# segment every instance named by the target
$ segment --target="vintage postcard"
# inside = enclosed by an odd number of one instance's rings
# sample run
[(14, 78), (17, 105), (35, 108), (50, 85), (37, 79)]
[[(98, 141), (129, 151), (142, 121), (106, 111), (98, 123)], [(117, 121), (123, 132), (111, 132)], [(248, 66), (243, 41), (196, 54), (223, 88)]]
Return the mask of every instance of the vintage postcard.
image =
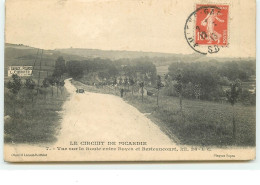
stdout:
[(256, 151), (256, 2), (252, 0), (163, 0), (18, 0), (6, 0), (5, 36), (4, 119), (4, 160), (10, 162), (93, 161), (137, 161), (232, 160), (254, 160)]

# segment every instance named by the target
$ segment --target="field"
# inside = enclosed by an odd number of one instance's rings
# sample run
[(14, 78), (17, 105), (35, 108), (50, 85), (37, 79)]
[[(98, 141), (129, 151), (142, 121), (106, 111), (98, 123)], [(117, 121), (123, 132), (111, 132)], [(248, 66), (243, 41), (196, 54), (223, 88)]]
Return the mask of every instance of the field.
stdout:
[(31, 97), (26, 96), (26, 92), (24, 91), (19, 92), (19, 95), (15, 98), (10, 94), (8, 89), (5, 87), (4, 111), (5, 118), (4, 135), (5, 139), (4, 140), (7, 144), (8, 142), (17, 143), (38, 143), (53, 142), (57, 139), (55, 136), (59, 130), (60, 122), (60, 116), (59, 111), (62, 111), (62, 106), (68, 94), (67, 94), (66, 90), (63, 90), (62, 95), (60, 90), (58, 90), (58, 95), (55, 86), (54, 89), (54, 94), (52, 97), (52, 90), (49, 86), (47, 95), (40, 95), (35, 96), (33, 102)]
[[(255, 134), (256, 112), (255, 106), (245, 106), (237, 104), (234, 108), (235, 112), (236, 134), (236, 138), (233, 138), (233, 124), (232, 119), (233, 113), (231, 105), (226, 103), (223, 104), (205, 101), (183, 99), (183, 113), (180, 112), (179, 103), (179, 99), (173, 97), (160, 95), (159, 100), (159, 108), (156, 104), (156, 96), (145, 96), (143, 102), (140, 94), (136, 93), (132, 94), (131, 92), (127, 92), (124, 96), (124, 100), (135, 107), (141, 112), (145, 114), (160, 127), (161, 130), (177, 143), (185, 145), (210, 146), (224, 147), (229, 146), (255, 146)], [(107, 93), (119, 96), (119, 88), (115, 89), (111, 87), (104, 86), (104, 87), (97, 88), (93, 86), (87, 86), (73, 80), (74, 86), (83, 88), (88, 91), (100, 93)]]

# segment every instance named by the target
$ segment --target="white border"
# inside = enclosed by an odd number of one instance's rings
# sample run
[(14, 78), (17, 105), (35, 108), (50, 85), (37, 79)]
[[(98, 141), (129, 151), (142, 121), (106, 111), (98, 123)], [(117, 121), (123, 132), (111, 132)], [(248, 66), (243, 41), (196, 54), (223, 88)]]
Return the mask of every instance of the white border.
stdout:
[[(10, 164), (3, 161), (3, 111), (4, 103), (3, 99), (4, 91), (3, 85), (4, 79), (4, 8), (4, 0), (0, 0), (0, 68), (0, 134), (0, 170), (66, 170), (66, 172), (62, 172), (61, 180), (66, 177), (67, 171), (68, 170), (193, 170), (197, 169), (204, 170), (256, 170), (260, 170), (260, 161), (259, 148), (260, 150), (259, 141), (259, 137), (257, 137), (257, 156), (255, 161), (243, 162), (234, 162), (230, 163), (222, 162), (188, 162), (184, 163), (180, 162), (174, 163), (135, 163), (137, 164), (126, 163), (123, 165), (120, 163), (88, 163), (86, 166), (86, 163), (78, 163), (70, 164), (66, 163), (61, 164), (57, 163), (47, 164), (42, 163), (38, 164)], [(259, 44), (257, 44), (257, 108), (260, 102), (259, 97), (259, 88), (260, 82), (258, 78), (260, 74), (259, 58), (260, 54), (260, 48)], [(256, 113), (257, 117), (257, 136), (260, 135), (258, 121), (260, 117), (260, 112), (258, 108)], [(16, 176), (12, 171), (10, 179), (15, 180), (19, 183), (20, 179), (19, 180), (20, 175)], [(42, 185), (41, 181), (48, 180), (48, 178), (44, 175), (35, 179)], [(223, 178), (217, 177), (213, 178), (209, 181), (204, 181), (208, 184), (214, 184), (215, 181)], [(256, 33), (259, 33), (260, 17), (258, 12), (257, 17), (257, 29)], [(238, 178), (242, 178), (243, 174), (241, 175), (237, 175), (233, 182), (232, 180), (229, 184), (234, 184)], [(125, 184), (128, 181), (133, 182), (130, 177), (127, 179), (122, 179), (121, 184)], [(183, 180), (186, 181), (191, 179), (191, 174), (186, 174)], [(201, 180), (194, 181), (194, 183), (198, 182), (203, 184), (204, 178), (208, 178), (207, 177), (206, 173)], [(256, 0), (257, 2), (257, 10), (260, 11), (260, 0)], [(153, 176), (161, 176), (156, 173), (153, 175), (151, 174), (147, 180), (152, 179)], [(102, 180), (102, 175), (98, 175), (97, 180)], [(255, 43), (260, 43), (260, 38), (257, 34), (257, 42)], [(176, 184), (174, 178), (172, 177), (172, 184)], [(30, 178), (33, 176), (30, 171), (28, 174)], [(82, 177), (87, 179), (86, 174), (82, 176)], [(0, 184), (4, 184), (1, 182), (1, 176), (0, 178)], [(0, 174), (2, 177), (3, 173), (1, 171)], [(47, 173), (52, 174), (52, 171)], [(27, 177), (27, 174), (22, 177)], [(53, 182), (48, 183), (53, 185)], [(167, 172), (162, 171), (163, 174)], [(247, 180), (251, 180), (250, 178)]]

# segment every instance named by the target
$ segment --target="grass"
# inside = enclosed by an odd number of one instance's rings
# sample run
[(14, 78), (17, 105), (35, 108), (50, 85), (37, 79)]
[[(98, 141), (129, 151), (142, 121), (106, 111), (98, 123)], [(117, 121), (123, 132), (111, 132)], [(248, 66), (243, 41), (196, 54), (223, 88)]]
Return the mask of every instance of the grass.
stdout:
[[(167, 134), (171, 139), (180, 144), (185, 145), (208, 146), (226, 147), (227, 146), (255, 146), (256, 120), (256, 107), (254, 106), (235, 105), (235, 121), (237, 129), (236, 138), (233, 138), (232, 106), (229, 104), (224, 104), (206, 101), (191, 100), (183, 99), (183, 113), (180, 112), (179, 103), (179, 98), (161, 95), (159, 99), (159, 108), (156, 104), (156, 96), (145, 96), (143, 102), (140, 94), (135, 93), (133, 96), (129, 91), (124, 97), (124, 100), (138, 109), (141, 113), (150, 113), (148, 117), (159, 126), (161, 130)], [(86, 86), (79, 82), (74, 81), (73, 83), (78, 87), (82, 87), (88, 91), (100, 93), (113, 94), (119, 96), (119, 89), (105, 87), (101, 88), (97, 88), (93, 86)]]
[(145, 97), (145, 101), (141, 103), (141, 97), (133, 97), (127, 96), (125, 99), (131, 104), (138, 108), (142, 112), (151, 112), (150, 118), (154, 121), (158, 123), (163, 130), (168, 129), (168, 134), (173, 140), (175, 135), (181, 144), (189, 145), (216, 146), (227, 146), (231, 145), (244, 146), (255, 146), (255, 107), (235, 106), (235, 118), (237, 129), (236, 139), (233, 139), (232, 110), (231, 105), (203, 101), (185, 100), (183, 102), (183, 113), (180, 112), (179, 107), (179, 99), (171, 97), (161, 97), (161, 106), (157, 107), (155, 97)]
[[(58, 97), (56, 93), (56, 87), (54, 92), (54, 96), (52, 98), (51, 91), (51, 87), (48, 88), (48, 94), (46, 98), (42, 95), (35, 96), (33, 103), (30, 99), (25, 99), (23, 90), (15, 100), (15, 102), (13, 96), (9, 93), (8, 89), (5, 89), (5, 97), (4, 101), (5, 111), (4, 139), (5, 143), (13, 142), (16, 143), (38, 143), (55, 142), (57, 133), (59, 131), (60, 123), (61, 118), (59, 113), (62, 109), (62, 106), (68, 94), (64, 89), (62, 96), (60, 93), (60, 91)], [(13, 102), (15, 105), (15, 115), (14, 111)]]

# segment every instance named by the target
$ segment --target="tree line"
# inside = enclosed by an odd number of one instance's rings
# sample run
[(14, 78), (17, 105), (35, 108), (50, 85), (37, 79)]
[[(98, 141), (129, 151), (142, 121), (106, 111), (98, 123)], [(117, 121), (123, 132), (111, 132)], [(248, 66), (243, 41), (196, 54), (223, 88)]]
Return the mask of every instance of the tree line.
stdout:
[(126, 84), (130, 84), (134, 83), (138, 81), (144, 81), (145, 84), (156, 84), (156, 73), (157, 75), (156, 66), (152, 62), (144, 61), (134, 62), (126, 61), (122, 62), (118, 61), (112, 61), (108, 59), (95, 58), (91, 59), (82, 61), (66, 61), (66, 68), (69, 76), (76, 79), (80, 79), (86, 77), (84, 80), (91, 85), (94, 83), (103, 85), (112, 84), (116, 83), (121, 85)]
[(196, 99), (212, 101), (220, 101), (224, 99), (227, 99), (226, 95), (226, 91), (231, 88), (231, 84), (237, 83), (240, 84), (240, 88), (241, 92), (239, 97), (239, 101), (246, 103), (245, 101), (250, 104), (254, 104), (254, 99), (255, 93), (250, 93), (248, 89), (251, 87), (244, 87), (242, 90), (242, 84), (246, 84), (246, 82), (250, 82), (255, 83), (255, 61), (244, 61), (234, 62), (200, 62), (192, 63), (178, 62), (172, 63), (169, 67), (169, 72), (165, 78), (166, 85), (168, 88), (168, 95), (175, 96), (179, 94), (174, 87), (178, 82), (178, 78), (176, 81), (176, 75), (181, 74), (182, 93), (183, 97), (191, 99)]
[(130, 86), (139, 85), (142, 93), (144, 87), (150, 87), (158, 90), (158, 79), (164, 88), (160, 87), (165, 95), (179, 97), (179, 91), (182, 91), (181, 95), (183, 98), (212, 101), (227, 101), (226, 91), (231, 88), (230, 85), (236, 81), (239, 81), (241, 88), (240, 96), (238, 97), (238, 101), (248, 104), (254, 104), (255, 100), (254, 93), (248, 91), (249, 86), (242, 89), (242, 85), (246, 82), (250, 82), (254, 83), (255, 71), (255, 60), (238, 61), (216, 62), (218, 61), (202, 62), (172, 62), (169, 67), (168, 72), (165, 76), (158, 76), (157, 71), (152, 59), (145, 57), (137, 59), (123, 59), (115, 60), (96, 58), (80, 61), (70, 61), (66, 62), (66, 68), (68, 75), (76, 79), (82, 79), (86, 84), (93, 85), (114, 85), (127, 86), (127, 90)]

